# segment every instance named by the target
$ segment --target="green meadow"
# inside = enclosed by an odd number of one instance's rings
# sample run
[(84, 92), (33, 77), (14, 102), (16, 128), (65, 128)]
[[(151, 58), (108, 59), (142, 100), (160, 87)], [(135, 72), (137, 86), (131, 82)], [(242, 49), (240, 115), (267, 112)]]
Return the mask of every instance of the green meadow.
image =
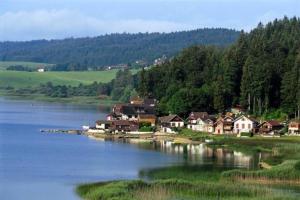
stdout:
[(34, 69), (36, 69), (40, 67), (46, 67), (51, 66), (54, 64), (44, 63), (31, 62), (17, 61), (0, 61), (0, 70), (7, 70), (5, 69), (11, 66), (21, 65), (22, 66)]
[(34, 72), (12, 71), (0, 71), (0, 84), (1, 88), (10, 87), (17, 89), (29, 87), (35, 87), (48, 82), (52, 82), (55, 85), (67, 85), (76, 86), (81, 83), (84, 84), (90, 84), (94, 82), (94, 81), (99, 82), (106, 83), (110, 81), (115, 77), (117, 70), (111, 70), (109, 71), (95, 71), (73, 72)]

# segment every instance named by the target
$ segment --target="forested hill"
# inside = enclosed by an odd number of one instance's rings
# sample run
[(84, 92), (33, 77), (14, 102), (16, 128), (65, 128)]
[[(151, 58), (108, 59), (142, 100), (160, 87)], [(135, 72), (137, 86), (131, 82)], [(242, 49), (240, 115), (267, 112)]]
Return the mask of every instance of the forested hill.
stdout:
[(154, 59), (165, 55), (169, 57), (174, 55), (184, 48), (189, 46), (198, 44), (207, 45), (227, 46), (235, 42), (241, 32), (232, 30), (219, 28), (217, 29), (200, 29), (196, 30), (170, 33), (147, 33), (129, 34), (125, 33), (121, 34), (113, 34), (90, 38), (84, 38), (57, 40), (42, 40), (23, 42), (0, 42), (0, 61), (21, 61), (42, 62), (56, 64), (76, 63), (90, 67), (111, 65), (123, 63), (132, 63), (138, 60), (143, 60), (152, 63)]
[(281, 20), (276, 20), (265, 25), (261, 24), (249, 33), (242, 33), (237, 42), (233, 45), (223, 50), (213, 47), (197, 46), (186, 49), (170, 62), (162, 66), (158, 66), (146, 71), (141, 71), (138, 91), (142, 96), (152, 95), (160, 100), (160, 112), (165, 113), (171, 112), (177, 114), (186, 115), (190, 111), (205, 111), (214, 112), (218, 111), (222, 112), (227, 108), (239, 104), (243, 105), (245, 108), (249, 108), (252, 113), (260, 115), (266, 112), (273, 110), (281, 111), (293, 116), (300, 107), (300, 18), (285, 18)]

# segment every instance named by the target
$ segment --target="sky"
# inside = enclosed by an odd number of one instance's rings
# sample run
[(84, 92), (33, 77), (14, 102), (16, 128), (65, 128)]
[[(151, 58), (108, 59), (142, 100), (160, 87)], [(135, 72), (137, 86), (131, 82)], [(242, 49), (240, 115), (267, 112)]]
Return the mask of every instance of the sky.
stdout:
[(259, 22), (266, 23), (276, 18), (291, 17), (295, 16), (300, 17), (300, 0), (0, 0), (0, 41), (21, 41), (43, 39), (59, 39), (73, 37), (89, 37), (112, 33), (121, 33), (126, 32), (130, 33), (145, 32), (167, 32), (205, 28), (218, 27), (249, 31), (254, 28)]

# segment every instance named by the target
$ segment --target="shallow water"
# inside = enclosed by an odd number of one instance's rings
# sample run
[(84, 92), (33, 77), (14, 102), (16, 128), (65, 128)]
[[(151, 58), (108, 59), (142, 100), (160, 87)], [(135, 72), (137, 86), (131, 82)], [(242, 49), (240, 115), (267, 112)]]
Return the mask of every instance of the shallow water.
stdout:
[(36, 102), (9, 100), (1, 98), (0, 103), (0, 199), (11, 200), (41, 200), (78, 199), (74, 192), (75, 186), (80, 183), (117, 179), (130, 179), (137, 178), (139, 171), (143, 169), (192, 163), (200, 165), (210, 163), (214, 165), (230, 167), (242, 167), (251, 168), (256, 165), (256, 157), (243, 155), (237, 152), (227, 151), (220, 149), (212, 150), (202, 145), (190, 146), (173, 146), (168, 143), (157, 145), (133, 145), (124, 143), (95, 141), (81, 135), (52, 134), (40, 133), (40, 129), (62, 128), (69, 129), (78, 129), (85, 124), (93, 124), (96, 119), (104, 119), (107, 112), (96, 107)]

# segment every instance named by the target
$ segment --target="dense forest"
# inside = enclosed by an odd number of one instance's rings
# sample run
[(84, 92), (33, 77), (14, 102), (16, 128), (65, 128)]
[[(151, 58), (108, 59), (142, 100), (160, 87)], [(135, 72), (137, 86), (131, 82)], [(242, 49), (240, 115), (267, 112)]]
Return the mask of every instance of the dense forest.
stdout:
[(121, 34), (113, 34), (90, 38), (72, 38), (61, 40), (42, 40), (23, 42), (0, 42), (0, 61), (21, 61), (42, 62), (46, 63), (59, 64), (58, 70), (63, 70), (70, 65), (72, 70), (85, 70), (88, 68), (92, 68), (110, 65), (133, 63), (139, 59), (145, 62), (152, 63), (154, 59), (158, 58), (164, 55), (171, 57), (176, 54), (184, 48), (193, 45), (205, 45), (207, 44), (221, 46), (227, 46), (235, 42), (239, 36), (240, 32), (232, 30), (218, 28), (220, 29), (200, 29), (191, 31), (187, 31), (168, 33), (147, 33), (129, 34), (125, 33)]
[(160, 101), (159, 111), (164, 114), (171, 112), (185, 116), (191, 111), (223, 112), (227, 108), (237, 105), (241, 105), (253, 114), (261, 115), (272, 110), (280, 110), (292, 116), (300, 107), (300, 18), (286, 18), (277, 20), (264, 25), (260, 23), (257, 27), (249, 33), (242, 32), (237, 42), (226, 49), (210, 46), (195, 46), (185, 49), (180, 54), (170, 61), (160, 66), (153, 67), (149, 70), (144, 70), (139, 73), (139, 82), (137, 90), (141, 96), (153, 96)]

